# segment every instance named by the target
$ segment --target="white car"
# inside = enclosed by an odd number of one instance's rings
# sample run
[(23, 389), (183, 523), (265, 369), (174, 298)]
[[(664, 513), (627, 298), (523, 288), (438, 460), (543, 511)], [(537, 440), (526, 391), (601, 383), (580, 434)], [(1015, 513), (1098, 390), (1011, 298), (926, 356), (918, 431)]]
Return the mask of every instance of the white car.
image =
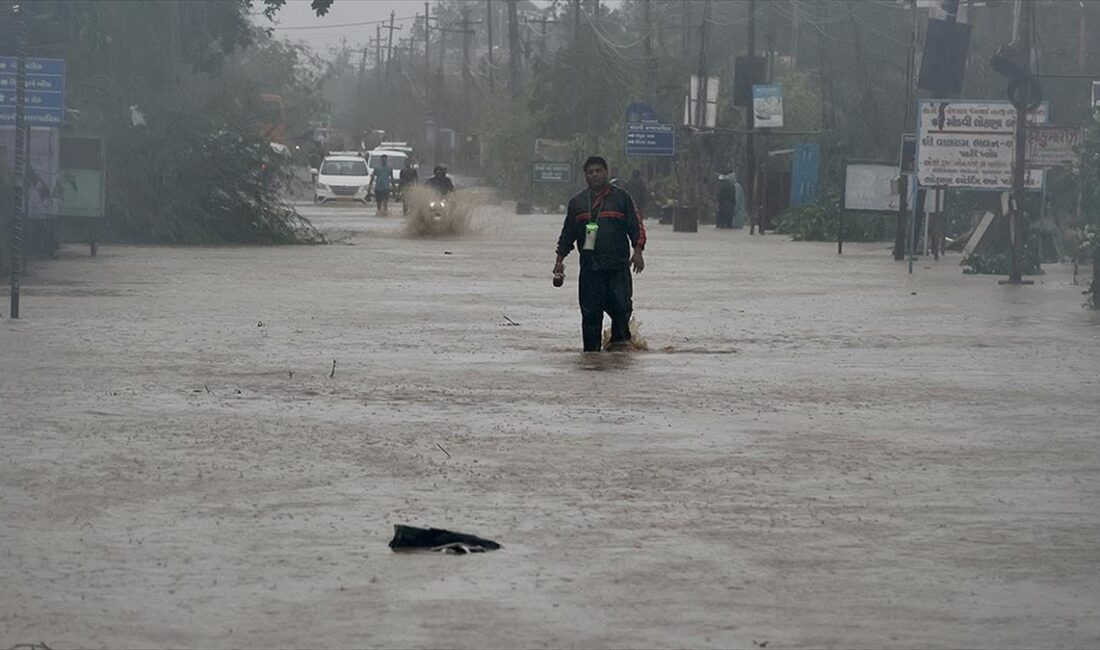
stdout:
[(331, 201), (353, 201), (368, 202), (368, 187), (370, 179), (370, 172), (366, 160), (361, 156), (354, 154), (338, 154), (325, 157), (317, 173), (314, 192), (315, 203), (325, 203)]

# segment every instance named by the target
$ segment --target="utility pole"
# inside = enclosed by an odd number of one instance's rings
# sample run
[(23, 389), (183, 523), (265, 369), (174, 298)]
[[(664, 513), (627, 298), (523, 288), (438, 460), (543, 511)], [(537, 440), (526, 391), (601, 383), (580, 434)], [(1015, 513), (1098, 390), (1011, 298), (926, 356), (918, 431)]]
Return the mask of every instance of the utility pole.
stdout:
[(429, 13), (430, 9), (430, 1), (424, 1), (425, 13), (424, 19), (425, 37), (425, 48), (424, 46), (425, 59), (426, 97), (428, 93), (427, 88), (431, 76), (430, 71), (430, 50), (429, 46), (430, 42), (430, 33), (431, 29), (430, 24), (430, 17)]
[[(754, 142), (754, 131), (753, 108), (750, 98), (750, 104), (745, 111), (746, 145), (746, 181), (744, 185), (744, 191), (750, 225), (750, 235), (754, 234), (757, 225), (756, 194), (755, 188), (756, 174), (756, 162)], [(747, 45), (746, 54), (751, 60), (755, 55), (756, 21), (756, 0), (749, 0), (747, 30)]]
[[(1025, 214), (1024, 209), (1026, 165), (1026, 149), (1030, 92), (1025, 89), (1021, 97), (1016, 98), (1015, 104), (1016, 112), (1012, 203), (1010, 213), (1010, 225), (1012, 240), (1012, 266), (1008, 284), (1022, 284), (1022, 262)], [(1022, 54), (1022, 59), (1026, 66), (1026, 78), (1022, 83), (1029, 84), (1032, 71), (1031, 56), (1031, 39), (1033, 3), (1016, 0), (1016, 43)]]
[(363, 97), (363, 92), (365, 72), (367, 49), (367, 48), (360, 49), (361, 57), (358, 68), (357, 87), (357, 93), (356, 95), (357, 101), (361, 101)]
[(792, 68), (797, 69), (798, 61), (799, 45), (800, 12), (798, 0), (791, 0), (792, 18), (791, 47), (790, 45)]
[[(643, 12), (645, 34), (644, 47), (646, 66), (646, 84), (647, 98), (653, 101), (656, 95), (656, 74), (652, 38), (652, 22), (651, 7), (652, 3), (648, 2), (643, 2)], [(545, 35), (543, 40), (545, 44)]]
[(520, 54), (518, 17), (517, 12), (517, 4), (516, 0), (507, 0), (507, 4), (509, 27), (509, 50), (510, 72), (510, 89), (512, 98), (518, 98), (520, 94), (520, 65), (519, 58)]
[(539, 61), (544, 62), (546, 57), (547, 49), (547, 24), (558, 24), (560, 21), (550, 19), (544, 16), (537, 19), (524, 18), (524, 23), (538, 23), (540, 27)]
[(493, 0), (485, 0), (485, 22), (489, 29), (489, 92), (496, 90), (496, 85), (493, 76), (493, 68), (497, 66), (493, 61)]
[(472, 77), (470, 69), (470, 52), (471, 40), (475, 33), (470, 27), (472, 23), (469, 17), (469, 13), (467, 7), (463, 5), (461, 22), (463, 38), (463, 78), (464, 100), (464, 112), (468, 116), (471, 103), (472, 81)]
[[(691, 4), (690, 0), (681, 0), (681, 10), (682, 14), (681, 19), (682, 23), (681, 28), (681, 41), (682, 57), (684, 61), (688, 60), (690, 55), (689, 51), (691, 14)], [(751, 5), (756, 0), (750, 0)]]
[(10, 319), (20, 318), (20, 299), (21, 275), (24, 264), (24, 253), (23, 230), (26, 213), (25, 191), (26, 187), (27, 143), (28, 127), (26, 121), (26, 89), (27, 9), (19, 3), (10, 8), (15, 15), (17, 72), (16, 78), (14, 175), (13, 208), (11, 224), (10, 259)]
[(573, 0), (574, 10), (574, 29), (573, 36), (575, 46), (578, 42), (579, 44), (581, 28), (581, 0)]
[[(917, 0), (910, 0), (910, 10), (912, 26), (906, 66), (906, 88), (905, 107), (901, 131), (902, 135), (911, 127), (913, 119), (913, 87), (914, 79), (915, 55), (918, 32), (917, 13)], [(906, 238), (905, 225), (908, 214), (909, 178), (908, 174), (901, 174), (899, 178), (899, 205), (896, 223), (893, 257), (895, 261), (903, 261), (905, 256), (905, 244)]]
[(400, 27), (395, 27), (395, 12), (391, 11), (388, 29), (389, 33), (388, 38), (386, 62), (386, 83), (388, 88), (390, 83), (391, 73), (391, 65), (390, 63), (393, 58), (393, 31), (403, 29)]
[(826, 35), (825, 30), (829, 23), (829, 16), (828, 7), (823, 0), (816, 0), (818, 13), (822, 18), (821, 24), (816, 35), (821, 96), (820, 100), (822, 114), (821, 118), (823, 129), (830, 132), (835, 126), (835, 106), (832, 81), (829, 64), (828, 53), (829, 47), (826, 43)]
[(380, 93), (383, 88), (382, 49), (381, 51), (382, 41), (381, 33), (382, 27), (380, 24), (376, 26), (375, 51), (375, 67), (377, 82), (377, 86)]
[(707, 51), (708, 29), (711, 7), (711, 0), (704, 0), (704, 12), (700, 27), (700, 45), (698, 61), (698, 88), (695, 125), (701, 129), (706, 127), (706, 104), (708, 99), (707, 94)]
[(1080, 12), (1078, 36), (1078, 74), (1084, 74), (1087, 59), (1086, 52), (1086, 36), (1088, 32), (1086, 26), (1087, 18), (1086, 3), (1080, 2)]

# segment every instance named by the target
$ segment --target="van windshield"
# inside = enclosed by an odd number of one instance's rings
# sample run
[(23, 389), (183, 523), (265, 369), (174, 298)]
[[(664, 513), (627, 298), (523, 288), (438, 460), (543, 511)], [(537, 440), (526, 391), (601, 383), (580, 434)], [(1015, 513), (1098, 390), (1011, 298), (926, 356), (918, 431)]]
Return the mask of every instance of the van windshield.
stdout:
[(368, 176), (367, 162), (360, 160), (355, 161), (324, 161), (319, 173), (324, 175), (339, 176)]

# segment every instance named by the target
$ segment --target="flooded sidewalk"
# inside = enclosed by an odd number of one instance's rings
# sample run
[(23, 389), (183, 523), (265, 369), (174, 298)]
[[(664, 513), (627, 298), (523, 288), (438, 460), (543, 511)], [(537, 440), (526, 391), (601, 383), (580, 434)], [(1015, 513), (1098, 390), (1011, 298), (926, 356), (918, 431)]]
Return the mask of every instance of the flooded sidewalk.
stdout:
[[(888, 244), (812, 244), (736, 231), (677, 232), (651, 221), (645, 272), (634, 279), (635, 316), (649, 351), (581, 355), (576, 253), (567, 257), (565, 287), (550, 286), (560, 214), (517, 216), (503, 206), (484, 207), (461, 238), (409, 238), (400, 216), (376, 217), (372, 206), (302, 207), (333, 243), (324, 246), (190, 248), (102, 246), (94, 259), (75, 246), (56, 261), (33, 266), (23, 290), (21, 319), (0, 321), (0, 646), (43, 641), (51, 647), (941, 647), (1092, 647), (1100, 645), (1100, 438), (1100, 314), (1083, 310), (1068, 267), (1050, 264), (1032, 287), (1000, 287), (995, 277), (962, 275), (956, 255), (918, 262), (914, 276), (889, 258)], [(393, 554), (387, 546), (395, 524), (456, 529), (500, 541), (502, 550), (465, 557)]]

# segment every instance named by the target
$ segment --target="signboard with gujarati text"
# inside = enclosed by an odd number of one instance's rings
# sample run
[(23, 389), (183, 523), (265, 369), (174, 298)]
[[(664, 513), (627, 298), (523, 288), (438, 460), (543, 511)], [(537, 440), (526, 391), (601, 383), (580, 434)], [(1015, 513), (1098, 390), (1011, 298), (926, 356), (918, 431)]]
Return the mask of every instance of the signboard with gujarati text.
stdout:
[[(65, 61), (60, 59), (27, 58), (25, 66), (25, 115), (28, 126), (60, 127), (64, 121)], [(16, 57), (0, 56), (0, 125), (15, 125), (17, 81), (18, 66)]]
[(1027, 141), (1026, 162), (1029, 168), (1050, 168), (1070, 166), (1076, 161), (1075, 147), (1081, 142), (1083, 135), (1081, 127), (1061, 125), (1034, 125), (1027, 130)]
[[(1010, 102), (991, 100), (931, 100), (920, 100), (918, 107), (918, 131), (916, 173), (918, 183), (925, 187), (941, 187), (996, 191), (1006, 191), (1012, 188), (1016, 118), (1016, 110)], [(1041, 189), (1043, 177), (1042, 171), (1028, 169), (1025, 178), (1025, 189)], [(1029, 115), (1030, 123), (1043, 124), (1048, 120), (1049, 106), (1045, 103)]]
[(671, 124), (661, 122), (657, 114), (646, 102), (634, 102), (627, 107), (624, 132), (625, 136), (625, 154), (629, 157), (652, 156), (675, 156), (675, 127)]
[(532, 178), (532, 182), (537, 183), (570, 183), (573, 179), (573, 166), (567, 162), (533, 162), (531, 170)]

